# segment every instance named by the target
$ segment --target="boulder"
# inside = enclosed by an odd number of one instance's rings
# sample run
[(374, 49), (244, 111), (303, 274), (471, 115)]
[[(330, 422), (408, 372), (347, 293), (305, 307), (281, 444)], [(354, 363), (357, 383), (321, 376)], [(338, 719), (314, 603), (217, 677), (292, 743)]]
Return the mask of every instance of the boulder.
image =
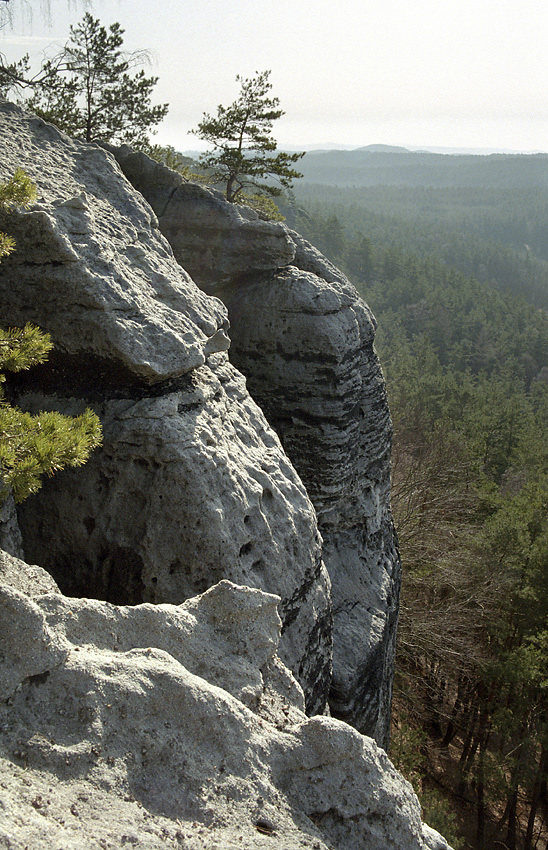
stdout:
[(156, 218), (139, 193), (128, 191), (128, 183), (104, 150), (72, 140), (39, 119), (25, 116), (17, 106), (4, 102), (0, 103), (0, 130), (2, 137), (0, 180), (5, 181), (21, 166), (37, 185), (38, 199), (30, 211), (13, 211), (0, 217), (0, 229), (7, 230), (16, 239), (17, 250), (2, 262), (0, 290), (3, 325), (21, 326), (28, 320), (49, 330), (57, 350), (50, 361), (69, 374), (80, 371), (88, 384), (97, 374), (116, 382), (138, 380), (153, 383), (183, 374), (203, 364), (208, 353), (228, 349), (226, 311), (220, 301), (206, 296), (193, 284), (188, 274), (174, 263), (171, 250), (159, 232)]
[[(78, 850), (130, 845), (147, 848), (181, 847), (190, 850), (232, 850), (270, 847), (281, 850), (451, 850), (436, 833), (421, 824), (419, 803), (412, 790), (375, 743), (341, 721), (325, 717), (306, 718), (302, 690), (276, 654), (282, 624), (276, 609), (278, 597), (224, 581), (180, 605), (117, 606), (91, 599), (69, 599), (56, 592), (31, 597), (7, 583), (0, 581), (0, 652), (4, 661), (0, 676), (0, 762), (3, 780), (0, 784), (0, 844), (13, 850), (41, 850), (46, 846)], [(13, 632), (26, 636), (34, 647), (14, 641)]]
[(60, 593), (59, 587), (47, 571), (36, 565), (30, 565), (21, 559), (0, 548), (0, 583), (4, 583), (26, 595), (32, 598), (49, 593)]
[(72, 415), (91, 405), (102, 420), (105, 442), (83, 469), (69, 470), (45, 482), (42, 490), (22, 505), (19, 516), (25, 556), (49, 570), (64, 593), (91, 596), (118, 603), (179, 603), (225, 578), (280, 595), (283, 632), (280, 653), (303, 685), (308, 712), (324, 711), (330, 681), (332, 640), (330, 583), (321, 558), (321, 546), (314, 510), (299, 478), (262, 413), (247, 392), (244, 379), (227, 360), (227, 318), (225, 305), (202, 292), (175, 260), (150, 207), (125, 179), (112, 156), (101, 148), (71, 140), (43, 121), (25, 115), (15, 105), (0, 103), (0, 179), (5, 180), (20, 166), (38, 185), (38, 202), (28, 211), (12, 212), (5, 224), (18, 240), (15, 253), (3, 261), (0, 282), (3, 322), (18, 325), (30, 320), (51, 334), (56, 347), (47, 364), (10, 378), (10, 394), (19, 405), (32, 412), (53, 408)]

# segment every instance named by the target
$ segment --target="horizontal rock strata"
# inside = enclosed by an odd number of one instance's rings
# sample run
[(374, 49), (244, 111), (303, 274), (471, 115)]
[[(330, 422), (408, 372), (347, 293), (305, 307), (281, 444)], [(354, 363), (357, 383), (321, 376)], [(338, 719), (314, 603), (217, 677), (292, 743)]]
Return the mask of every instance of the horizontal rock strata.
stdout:
[(323, 540), (323, 557), (332, 582), (334, 610), (334, 674), (330, 699), (331, 711), (386, 746), (388, 740), (400, 575), (400, 566), (392, 526), (389, 491), (391, 427), (383, 376), (373, 345), (375, 325), (371, 313), (344, 275), (298, 234), (277, 223), (260, 222), (253, 211), (227, 203), (215, 191), (183, 182), (181, 176), (126, 148), (113, 151), (127, 176), (152, 204), (176, 257), (203, 289), (220, 297), (229, 309), (232, 362), (246, 375), (251, 395), (261, 405), (303, 481), (315, 507)]
[[(399, 589), (399, 566), (390, 513), (390, 460), (391, 426), (383, 376), (373, 347), (374, 327), (370, 313), (352, 286), (343, 280), (327, 281), (316, 273), (292, 266), (231, 288), (222, 293), (232, 322), (232, 361), (247, 375), (249, 390), (262, 407), (298, 471), (315, 506), (323, 542), (323, 557), (332, 580), (334, 623), (333, 679), (330, 700), (332, 712), (386, 745), (389, 732), (391, 687)], [(317, 271), (328, 271), (309, 263)]]

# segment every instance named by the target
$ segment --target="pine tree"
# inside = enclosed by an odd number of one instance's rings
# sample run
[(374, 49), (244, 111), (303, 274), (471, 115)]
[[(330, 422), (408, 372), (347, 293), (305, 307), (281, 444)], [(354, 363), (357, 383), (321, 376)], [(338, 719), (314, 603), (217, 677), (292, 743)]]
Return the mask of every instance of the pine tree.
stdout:
[(55, 125), (68, 134), (86, 141), (104, 140), (117, 144), (127, 143), (135, 147), (148, 147), (150, 130), (164, 118), (168, 110), (168, 104), (151, 106), (151, 93), (159, 78), (145, 76), (144, 70), (133, 72), (134, 68), (146, 60), (146, 53), (140, 52), (130, 54), (122, 50), (124, 31), (117, 22), (107, 28), (87, 12), (80, 23), (70, 29), (70, 39), (59, 54), (43, 63), (41, 70), (34, 80), (25, 79), (22, 72), (14, 75), (14, 66), (0, 68), (0, 87), (8, 88), (10, 81), (10, 67), (12, 75), (11, 82), (17, 85), (33, 85), (35, 92), (25, 103), (26, 108)]
[[(49, 336), (28, 323), (24, 328), (0, 330), (0, 506), (11, 491), (18, 502), (40, 488), (40, 475), (53, 474), (67, 466), (79, 466), (87, 460), (91, 451), (101, 443), (101, 427), (97, 416), (89, 409), (79, 417), (69, 417), (56, 412), (42, 412), (34, 416), (8, 404), (5, 400), (2, 385), (5, 381), (4, 371), (16, 372), (45, 361), (52, 346)], [(0, 211), (8, 212), (15, 206), (28, 206), (35, 196), (34, 186), (22, 170), (18, 169), (11, 180), (0, 186)], [(0, 233), (0, 256), (6, 256), (15, 249), (14, 240), (4, 233)]]
[[(245, 188), (249, 188), (265, 196), (280, 196), (282, 188), (290, 188), (292, 180), (303, 176), (291, 167), (305, 154), (279, 152), (274, 155), (277, 145), (272, 135), (272, 124), (285, 113), (279, 107), (279, 99), (270, 97), (269, 92), (272, 86), (269, 80), (270, 71), (264, 71), (247, 80), (237, 75), (236, 79), (241, 85), (239, 97), (228, 108), (218, 105), (216, 117), (205, 113), (194, 134), (211, 145), (214, 150), (199, 157), (202, 167), (212, 171), (211, 180), (225, 185), (227, 201), (242, 202)], [(264, 177), (273, 177), (280, 185), (262, 182)]]
[(373, 279), (374, 269), (373, 249), (371, 241), (368, 237), (363, 234), (359, 234), (349, 243), (346, 258), (346, 264), (350, 277), (364, 283), (369, 283)]
[[(36, 193), (35, 188), (29, 178), (21, 169), (17, 169), (13, 177), (6, 184), (0, 184), (0, 210), (9, 212), (14, 206), (21, 206), (26, 207), (34, 200)], [(9, 254), (14, 250), (15, 244), (14, 239), (4, 232), (0, 232), (0, 258)]]

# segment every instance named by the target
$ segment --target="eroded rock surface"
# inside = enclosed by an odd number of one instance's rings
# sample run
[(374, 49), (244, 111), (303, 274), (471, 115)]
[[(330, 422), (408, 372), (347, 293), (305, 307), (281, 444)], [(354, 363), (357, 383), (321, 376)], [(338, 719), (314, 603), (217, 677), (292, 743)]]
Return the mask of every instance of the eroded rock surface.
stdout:
[[(332, 712), (386, 745), (388, 738), (400, 578), (400, 568), (390, 512), (390, 464), (391, 426), (383, 376), (373, 345), (375, 322), (369, 310), (345, 276), (301, 236), (278, 223), (256, 222), (253, 229), (245, 219), (256, 214), (223, 201), (217, 192), (184, 183), (180, 176), (150, 161), (146, 156), (123, 149), (114, 152), (127, 176), (152, 205), (177, 258), (203, 289), (220, 297), (229, 309), (232, 362), (246, 375), (251, 395), (262, 407), (304, 483), (314, 505), (324, 543), (323, 556), (332, 581), (334, 610), (334, 672), (330, 702)], [(293, 249), (273, 251), (273, 244), (282, 244), (282, 236)]]
[[(275, 655), (281, 623), (276, 610), (277, 597), (225, 581), (181, 605), (116, 606), (95, 600), (68, 599), (56, 591), (31, 596), (0, 579), (0, 693), (0, 762), (3, 781), (0, 785), (0, 843), (12, 850), (42, 850), (45, 846), (92, 850), (106, 846), (177, 847), (189, 850), (273, 847), (282, 850), (392, 850), (449, 850), (441, 837), (421, 824), (419, 800), (375, 743), (340, 721), (324, 717), (306, 718), (301, 688)], [(31, 636), (37, 651), (31, 664), (25, 646), (13, 640), (13, 632)]]
[[(321, 544), (312, 507), (298, 476), (283, 453), (278, 440), (246, 389), (244, 379), (221, 354), (164, 394), (153, 397), (110, 399), (94, 405), (103, 422), (103, 446), (82, 469), (66, 472), (47, 482), (41, 493), (22, 504), (19, 511), (27, 557), (47, 568), (69, 595), (93, 596), (120, 604), (159, 603), (186, 599), (225, 578), (280, 595), (284, 632), (281, 655), (305, 686), (309, 711), (323, 710), (331, 673), (331, 607), (329, 582), (321, 557)], [(30, 412), (50, 407), (76, 414), (82, 401), (28, 394), (22, 400)]]
[(111, 149), (130, 182), (144, 195), (158, 217), (161, 230), (168, 240), (178, 261), (191, 275), (204, 291), (214, 295), (225, 285), (259, 271), (285, 266), (294, 259), (296, 248), (285, 225), (262, 221), (255, 212), (246, 207), (228, 204), (220, 192), (184, 181), (181, 175), (149, 159), (145, 154), (124, 147)]
[[(24, 548), (47, 571), (0, 552), (0, 845), (15, 850), (126, 847), (226, 850), (272, 847), (281, 850), (449, 850), (440, 835), (421, 824), (419, 801), (376, 743), (337, 718), (303, 714), (323, 710), (331, 677), (331, 587), (322, 559), (316, 515), (302, 482), (226, 352), (226, 307), (202, 293), (175, 261), (150, 208), (127, 184), (108, 152), (71, 141), (40, 121), (0, 104), (1, 180), (21, 165), (39, 186), (39, 203), (29, 212), (12, 215), (19, 251), (2, 266), (0, 293), (6, 322), (19, 324), (30, 319), (52, 333), (57, 349), (47, 366), (11, 382), (12, 398), (30, 411), (53, 407), (72, 414), (91, 404), (104, 422), (104, 444), (83, 469), (60, 474), (20, 508)], [(249, 374), (315, 497), (334, 578), (340, 653), (335, 681), (346, 699), (340, 713), (363, 720), (363, 709), (349, 705), (351, 689), (369, 701), (365, 718), (380, 741), (385, 732), (397, 570), (387, 504), (386, 474), (388, 422), (382, 380), (372, 349), (373, 326), (369, 312), (337, 270), (297, 236), (225, 204), (217, 194), (194, 188), (188, 194), (194, 209), (183, 227), (174, 204), (172, 222), (204, 287), (220, 292), (230, 306), (242, 344), (234, 353), (244, 361), (257, 346)], [(15, 555), (21, 550), (12, 514), (0, 518)], [(257, 311), (257, 298), (277, 294), (269, 318)], [(264, 343), (244, 333), (246, 322), (263, 325)], [(211, 225), (205, 243), (191, 221), (201, 216), (201, 226)], [(165, 173), (150, 183), (161, 199)]]
[(383, 376), (373, 347), (374, 325), (368, 309), (349, 282), (318, 277), (319, 269), (312, 249), (309, 264), (317, 273), (292, 266), (227, 290), (222, 294), (231, 316), (233, 343), (231, 358), (248, 378), (249, 390), (264, 410), (301, 477), (314, 504), (323, 541), (323, 557), (332, 581), (334, 624), (333, 679), (330, 698), (331, 711), (385, 745), (389, 734), (392, 673), (394, 661), (400, 570), (390, 511), (390, 461), (391, 425)]
[(21, 375), (10, 384), (19, 404), (29, 410), (54, 408), (71, 414), (93, 405), (104, 426), (104, 444), (82, 470), (68, 471), (45, 483), (42, 491), (25, 502), (19, 515), (26, 557), (48, 569), (64, 592), (123, 603), (183, 601), (224, 578), (280, 595), (283, 632), (280, 653), (304, 687), (309, 712), (324, 710), (331, 671), (331, 600), (314, 511), (304, 487), (258, 407), (248, 395), (244, 379), (227, 360), (226, 309), (219, 300), (203, 294), (177, 263), (149, 205), (127, 182), (109, 152), (71, 140), (38, 119), (28, 117), (11, 104), (0, 104), (0, 179), (6, 179), (20, 166), (38, 184), (38, 203), (28, 212), (11, 213), (8, 227), (17, 239), (17, 251), (2, 263), (0, 290), (3, 323), (20, 324), (30, 320), (52, 334), (56, 349), (48, 364)]
[[(220, 302), (199, 292), (185, 271), (175, 266), (171, 250), (158, 231), (156, 218), (139, 193), (128, 191), (127, 181), (113, 165), (109, 154), (97, 147), (73, 141), (42, 121), (26, 116), (15, 105), (4, 102), (0, 104), (0, 133), (2, 138), (0, 180), (8, 180), (19, 165), (37, 185), (38, 200), (31, 211), (9, 213), (9, 232), (16, 239), (17, 251), (2, 263), (0, 286), (3, 325), (21, 325), (28, 321), (46, 326), (56, 345), (56, 360), (62, 356), (65, 367), (84, 369), (88, 361), (88, 375), (98, 370), (127, 379), (132, 375), (152, 383), (185, 373), (204, 363), (207, 353), (227, 349), (226, 312)], [(6, 216), (0, 222), (6, 230)]]
[(0, 506), (0, 548), (8, 553), (17, 557), (24, 557), (22, 545), (22, 538), (18, 522), (15, 503), (12, 496), (10, 494)]

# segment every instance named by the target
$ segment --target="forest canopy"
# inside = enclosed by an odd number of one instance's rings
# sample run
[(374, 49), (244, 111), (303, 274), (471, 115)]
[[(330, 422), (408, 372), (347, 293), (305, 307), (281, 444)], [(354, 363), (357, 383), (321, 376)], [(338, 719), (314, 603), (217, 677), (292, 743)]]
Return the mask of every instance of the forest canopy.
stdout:
[(376, 344), (386, 378), (394, 427), (392, 500), (404, 572), (400, 619), (392, 756), (415, 783), (428, 820), (457, 847), (504, 847), (515, 850), (544, 846), (548, 833), (548, 283), (545, 235), (548, 223), (548, 189), (511, 190), (507, 187), (377, 185), (361, 188), (298, 184), (296, 202), (304, 211), (297, 223), (303, 234), (348, 273), (379, 321)]

